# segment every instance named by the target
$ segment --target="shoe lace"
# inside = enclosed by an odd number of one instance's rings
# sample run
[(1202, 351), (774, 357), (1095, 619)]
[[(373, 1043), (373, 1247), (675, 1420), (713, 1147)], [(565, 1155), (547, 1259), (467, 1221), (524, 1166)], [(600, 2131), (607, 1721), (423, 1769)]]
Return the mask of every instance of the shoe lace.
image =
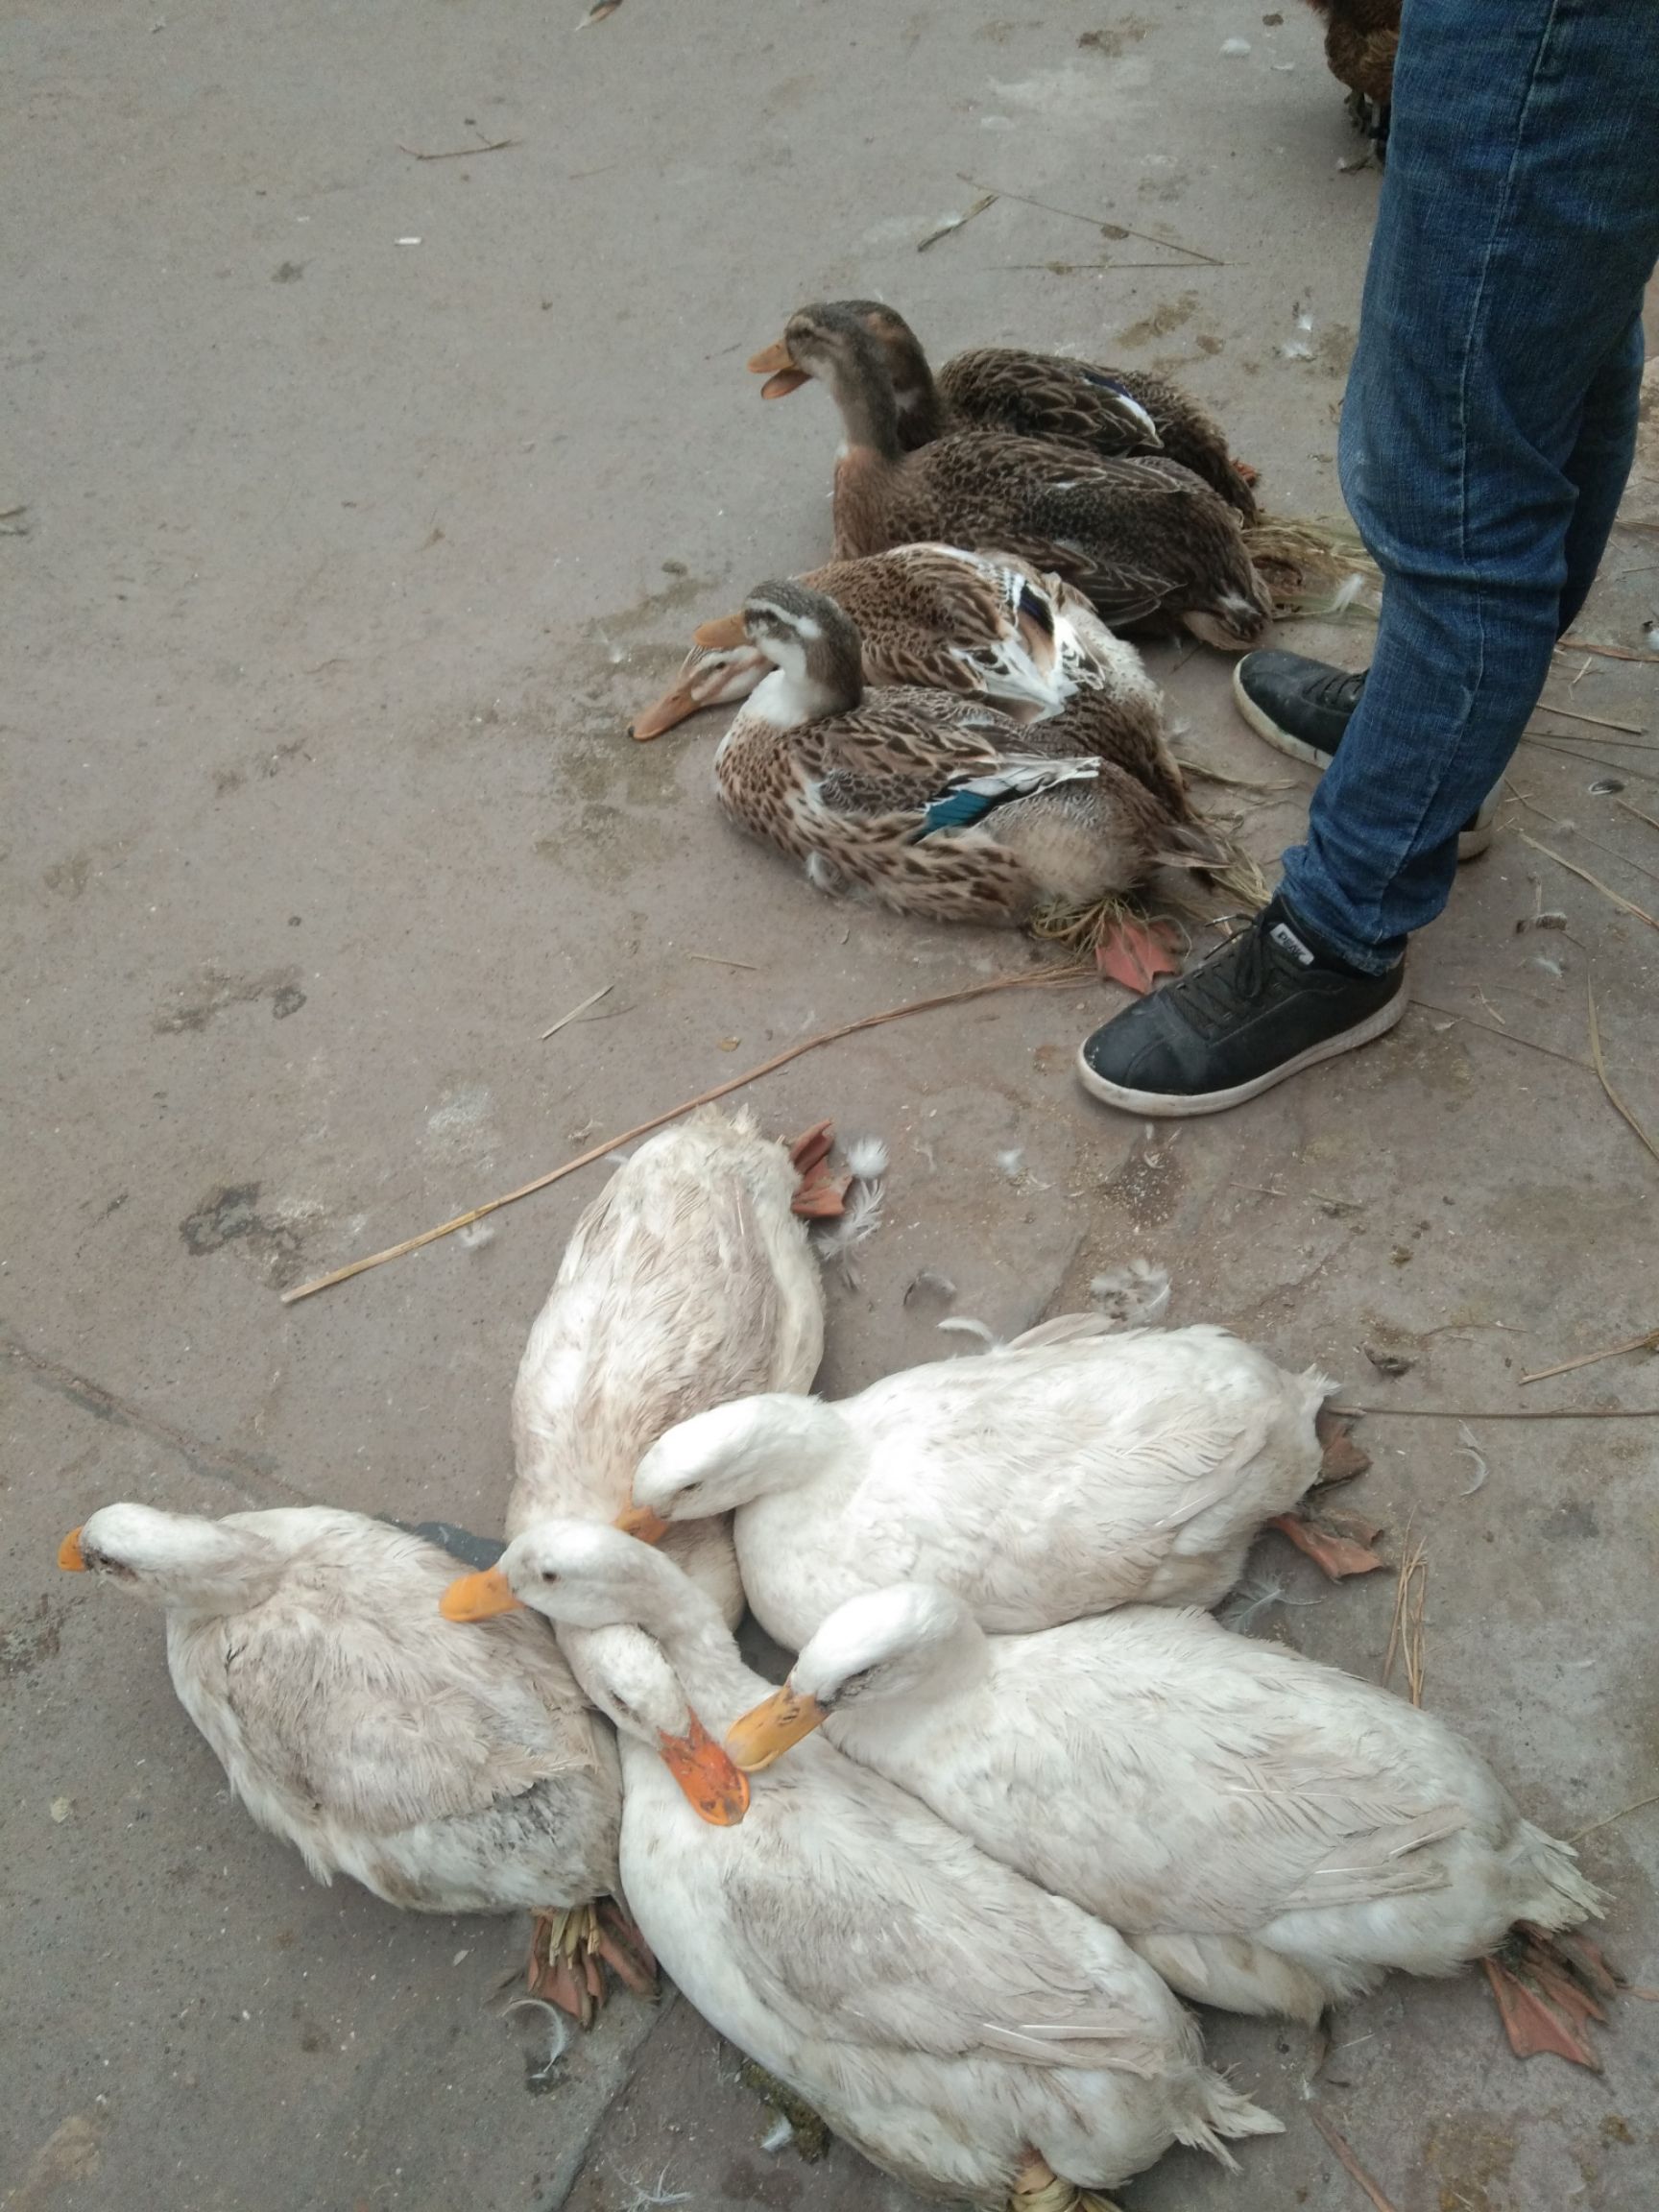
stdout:
[(1365, 681), (1365, 672), (1354, 673), (1335, 671), (1311, 686), (1310, 694), (1319, 705), (1342, 711), (1350, 711), (1357, 703)]
[(1229, 1025), (1246, 1006), (1258, 1005), (1265, 998), (1278, 997), (1301, 971), (1274, 941), (1260, 919), (1214, 950), (1179, 984), (1183, 1009), (1200, 1029), (1213, 1031)]

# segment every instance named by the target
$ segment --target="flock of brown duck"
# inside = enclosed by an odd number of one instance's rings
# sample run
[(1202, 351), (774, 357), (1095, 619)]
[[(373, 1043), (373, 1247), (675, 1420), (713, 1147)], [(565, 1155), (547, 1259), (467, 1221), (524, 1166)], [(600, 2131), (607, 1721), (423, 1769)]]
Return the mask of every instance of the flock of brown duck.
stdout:
[(817, 378), (833, 394), (844, 436), (834, 473), (832, 560), (802, 578), (757, 585), (740, 614), (704, 625), (676, 685), (635, 722), (635, 737), (651, 739), (701, 707), (743, 701), (714, 757), (720, 802), (739, 826), (802, 861), (813, 884), (935, 919), (1011, 923), (1095, 908), (1140, 884), (1155, 866), (1220, 866), (1227, 847), (1196, 814), (1168, 744), (1163, 700), (1121, 629), (1184, 629), (1221, 650), (1241, 651), (1262, 640), (1274, 601), (1251, 550), (1263, 542), (1251, 484), (1209, 413), (1165, 377), (1005, 348), (958, 354), (935, 377), (912, 329), (890, 306), (846, 301), (798, 309), (781, 341), (749, 363), (778, 398)]

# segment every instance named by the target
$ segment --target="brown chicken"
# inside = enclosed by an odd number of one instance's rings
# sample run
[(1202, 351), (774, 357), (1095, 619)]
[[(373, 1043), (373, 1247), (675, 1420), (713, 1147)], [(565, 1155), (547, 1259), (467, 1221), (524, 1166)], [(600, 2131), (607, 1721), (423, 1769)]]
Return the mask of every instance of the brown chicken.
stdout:
[(1324, 20), (1326, 60), (1332, 74), (1349, 88), (1349, 108), (1357, 127), (1372, 138), (1380, 159), (1384, 156), (1387, 139), (1394, 62), (1399, 37), (1402, 0), (1308, 0)]

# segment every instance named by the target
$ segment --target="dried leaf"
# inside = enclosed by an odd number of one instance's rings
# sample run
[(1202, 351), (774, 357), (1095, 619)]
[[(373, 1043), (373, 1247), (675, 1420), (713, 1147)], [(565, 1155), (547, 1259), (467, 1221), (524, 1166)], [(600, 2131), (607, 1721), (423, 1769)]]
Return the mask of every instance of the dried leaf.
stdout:
[(1148, 926), (1126, 919), (1118, 921), (1096, 948), (1095, 960), (1100, 974), (1139, 996), (1148, 995), (1159, 975), (1179, 974), (1181, 962), (1166, 934), (1156, 925)]

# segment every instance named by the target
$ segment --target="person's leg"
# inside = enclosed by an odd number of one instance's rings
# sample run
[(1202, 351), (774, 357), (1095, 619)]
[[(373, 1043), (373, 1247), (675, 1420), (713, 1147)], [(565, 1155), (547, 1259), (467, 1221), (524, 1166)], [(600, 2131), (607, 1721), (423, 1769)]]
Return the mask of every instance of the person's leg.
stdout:
[(1385, 577), (1376, 653), (1354, 716), (1311, 806), (1307, 845), (1286, 854), (1284, 896), (1314, 932), (1352, 965), (1380, 974), (1400, 958), (1407, 935), (1442, 911), (1455, 875), (1456, 833), (1498, 781), (1543, 687), (1568, 586), (1567, 545), (1579, 493), (1571, 470), (1582, 433), (1599, 517), (1611, 482), (1605, 404), (1590, 411), (1592, 397), (1609, 388), (1659, 247), (1659, 10), (1606, 0), (1407, 0), (1397, 69), (1393, 132), (1340, 442), (1344, 494)]
[(1559, 636), (1569, 631), (1586, 600), (1599, 565), (1633, 463), (1638, 427), (1645, 351), (1641, 311), (1633, 315), (1625, 334), (1595, 375), (1586, 397), (1580, 430), (1565, 468), (1577, 494), (1565, 546), (1566, 574), (1557, 620)]
[(1407, 936), (1444, 907), (1455, 871), (1457, 834), (1500, 778), (1540, 692), (1570, 586), (1569, 542), (1581, 488), (1587, 514), (1575, 540), (1574, 580), (1591, 549), (1616, 465), (1614, 372), (1659, 249), (1659, 8), (1609, 0), (1405, 0), (1392, 135), (1342, 431), (1343, 490), (1385, 577), (1376, 659), (1311, 809), (1308, 844), (1287, 854), (1281, 895), (1245, 939), (1100, 1030), (1082, 1048), (1082, 1079), (1097, 1095), (1139, 1112), (1201, 1113), (1253, 1094), (1299, 1068), (1382, 1032), (1405, 1005), (1398, 967)]

